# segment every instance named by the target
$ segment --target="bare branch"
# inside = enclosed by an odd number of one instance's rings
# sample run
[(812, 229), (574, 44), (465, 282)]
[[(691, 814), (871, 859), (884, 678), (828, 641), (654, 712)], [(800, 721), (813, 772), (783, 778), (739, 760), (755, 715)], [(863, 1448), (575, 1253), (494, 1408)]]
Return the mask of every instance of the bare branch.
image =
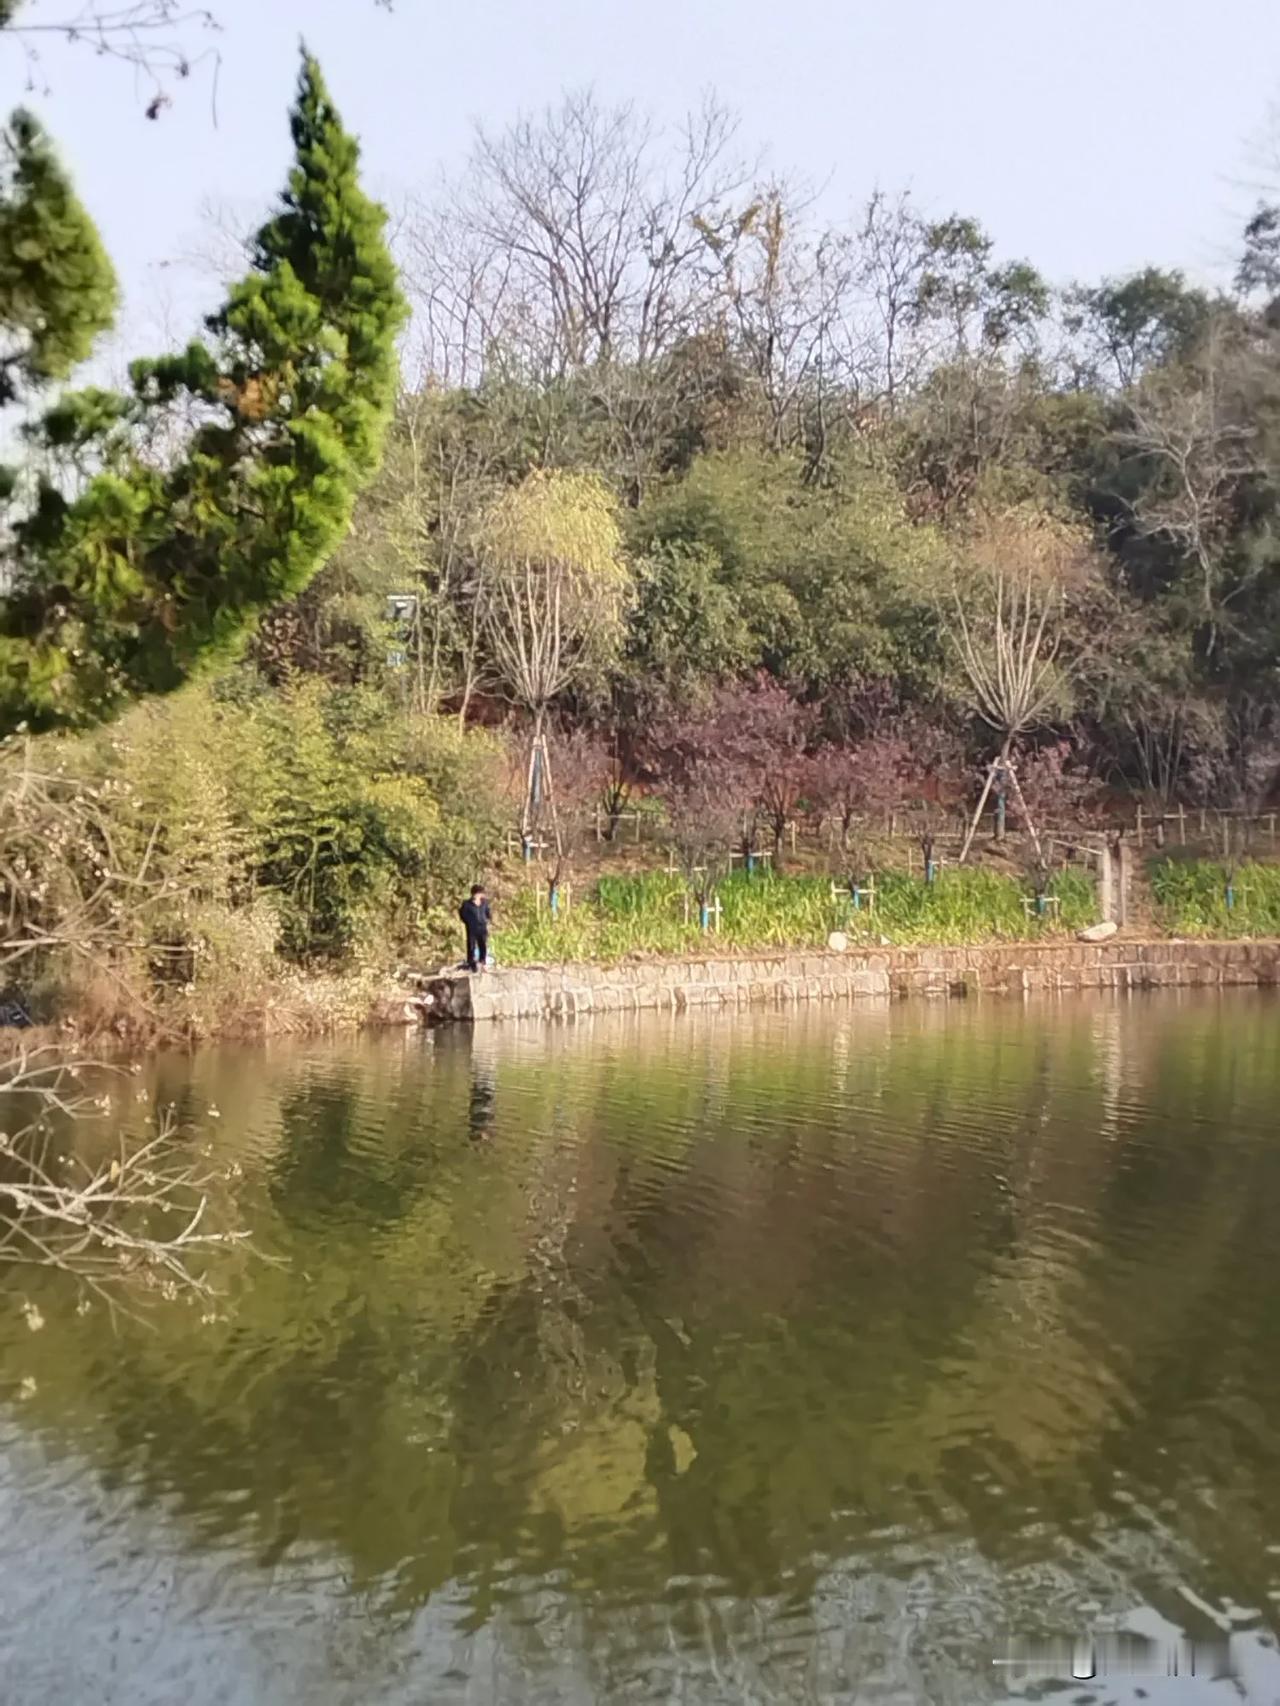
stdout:
[(56, 1147), (67, 1144), (73, 1123), (107, 1114), (113, 1104), (110, 1094), (91, 1095), (85, 1083), (108, 1075), (108, 1069), (47, 1047), (15, 1054), (0, 1064), (0, 1262), (51, 1267), (67, 1272), (114, 1308), (124, 1288), (157, 1290), (166, 1298), (189, 1292), (208, 1299), (215, 1293), (205, 1260), (247, 1242), (247, 1234), (211, 1224), (213, 1195), (230, 1173), (202, 1164), (180, 1139), (171, 1109), (159, 1114), (156, 1135), (137, 1146), (122, 1143), (110, 1157), (91, 1164), (76, 1154), (56, 1156)]
[(218, 51), (212, 43), (193, 53), (190, 43), (193, 37), (207, 37), (221, 30), (216, 16), (207, 8), (186, 6), (181, 0), (133, 0), (115, 7), (86, 0), (79, 9), (56, 18), (32, 18), (22, 10), (0, 22), (0, 38), (10, 37), (21, 43), (27, 59), (29, 84), (34, 88), (40, 64), (40, 43), (55, 39), (72, 46), (81, 46), (100, 57), (118, 60), (147, 77), (154, 91), (146, 110), (149, 118), (157, 118), (169, 100), (165, 85), (174, 79), (186, 80), (201, 63), (218, 62)]
[(1257, 430), (1244, 376), (1238, 369), (1236, 342), (1223, 327), (1214, 326), (1193, 359), (1180, 366), (1155, 371), (1127, 397), (1128, 424), (1117, 434), (1120, 443), (1148, 464), (1151, 475), (1128, 510), (1140, 534), (1166, 539), (1193, 569), (1198, 585), (1198, 599), (1207, 632), (1207, 649), (1212, 652), (1224, 615), (1224, 556), (1233, 532), (1235, 502), (1240, 484), (1258, 469)]

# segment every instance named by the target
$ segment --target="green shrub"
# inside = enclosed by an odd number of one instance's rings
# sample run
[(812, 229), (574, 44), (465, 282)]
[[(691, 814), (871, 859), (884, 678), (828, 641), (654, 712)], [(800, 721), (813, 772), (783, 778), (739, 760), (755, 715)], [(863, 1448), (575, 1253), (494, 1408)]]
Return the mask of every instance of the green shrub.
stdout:
[[(1280, 866), (1249, 862), (1241, 863), (1230, 876), (1226, 866), (1214, 861), (1166, 858), (1152, 862), (1148, 870), (1161, 924), (1181, 935), (1238, 936), (1280, 936)], [(1233, 889), (1233, 905), (1227, 906), (1228, 881)]]
[[(459, 730), (453, 719), (417, 717), (369, 688), (333, 688), (313, 678), (270, 692), (240, 677), (221, 692), (200, 686), (135, 709), (111, 728), (83, 738), (53, 737), (0, 749), (0, 845), (0, 906), (41, 949), (24, 955), (18, 977), (50, 1015), (92, 1013), (95, 1023), (167, 1025), (202, 1034), (234, 1021), (234, 1009), (263, 1004), (272, 985), (296, 984), (291, 965), (328, 975), (368, 974), (456, 939), (456, 897), (494, 857), (502, 809), (499, 749), (492, 736)], [(44, 778), (38, 790), (24, 779), (28, 765)]]

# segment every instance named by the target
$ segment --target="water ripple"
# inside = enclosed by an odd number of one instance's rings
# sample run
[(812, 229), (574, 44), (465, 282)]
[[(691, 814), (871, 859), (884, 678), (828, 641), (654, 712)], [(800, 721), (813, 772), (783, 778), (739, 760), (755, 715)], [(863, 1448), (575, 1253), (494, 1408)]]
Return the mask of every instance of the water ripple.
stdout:
[[(0, 1321), (0, 1660), (5, 1706), (72, 1700), (290, 1706), (378, 1701), (970, 1701), (1004, 1697), (991, 1660), (1000, 1640), (1071, 1637), (1100, 1617), (1133, 1629), (1235, 1631), (1245, 1699), (1276, 1698), (1280, 1587), (1280, 1363), (1277, 1359), (1280, 1064), (1273, 1002), (1240, 998), (665, 1015), (156, 1059), (145, 1066), (149, 1104), (178, 1104), (196, 1141), (227, 1161), (229, 1205), (272, 1261), (229, 1264), (215, 1320), (177, 1306), (113, 1327), (51, 1275), (23, 1274)], [(1178, 1701), (1218, 1700), (1220, 1687), (1183, 1682)], [(21, 1300), (37, 1301), (45, 1329), (29, 1331)], [(1141, 1698), (1112, 1678), (1096, 1699)]]

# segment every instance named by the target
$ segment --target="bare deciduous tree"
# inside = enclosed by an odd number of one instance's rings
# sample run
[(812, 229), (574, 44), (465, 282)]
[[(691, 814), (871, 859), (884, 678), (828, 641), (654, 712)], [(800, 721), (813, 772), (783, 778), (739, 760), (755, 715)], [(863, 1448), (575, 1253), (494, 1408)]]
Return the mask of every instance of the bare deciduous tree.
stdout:
[(1210, 653), (1225, 615), (1223, 555), (1231, 530), (1234, 502), (1241, 482), (1257, 468), (1256, 437), (1238, 369), (1239, 333), (1220, 321), (1211, 327), (1194, 356), (1181, 366), (1155, 371), (1128, 396), (1128, 424), (1119, 435), (1121, 443), (1148, 464), (1153, 473), (1130, 508), (1139, 532), (1169, 541), (1193, 569)]
[(1080, 658), (1068, 655), (1069, 617), (1096, 583), (1092, 553), (1085, 538), (1041, 514), (1014, 512), (982, 518), (974, 529), (963, 557), (963, 578), (953, 581), (945, 625), (972, 708), (998, 739), (998, 754), (990, 765), (961, 850), (961, 861), (967, 856), (990, 791), (1001, 774), (1007, 777), (1039, 856), (1039, 834), (1021, 796), (1013, 756), (1016, 743), (1053, 713), (1067, 710)]
[(556, 840), (554, 856), (547, 871), (548, 902), (554, 909), (576, 858), (595, 833), (598, 814), (602, 811), (612, 772), (610, 748), (585, 729), (559, 729), (547, 743), (548, 771), (555, 774), (555, 808)]
[(922, 352), (917, 331), (916, 308), (928, 250), (924, 226), (905, 193), (892, 200), (878, 189), (869, 199), (859, 237), (857, 282), (869, 305), (873, 328), (861, 342), (868, 352), (867, 367), (873, 395), (883, 399), (885, 412), (892, 418), (904, 393), (909, 393), (920, 377)]
[(127, 977), (124, 966), (143, 934), (140, 926), (147, 913), (175, 898), (151, 869), (155, 835), (140, 848), (121, 845), (118, 816), (110, 810), (110, 782), (88, 787), (61, 763), (56, 752), (22, 739), (0, 747), (0, 973), (12, 974), (22, 963), (59, 954), (85, 962), (115, 981)]
[[(140, 1144), (122, 1143), (100, 1162), (83, 1161), (70, 1140), (75, 1123), (106, 1111), (111, 1097), (88, 1092), (86, 1084), (113, 1074), (52, 1044), (24, 1049), (22, 1030), (10, 1033), (16, 1044), (0, 1055), (0, 1262), (37, 1263), (64, 1269), (104, 1297), (130, 1275), (169, 1291), (210, 1291), (198, 1260), (243, 1237), (210, 1223), (215, 1170), (200, 1163), (179, 1139), (172, 1120), (162, 1114), (153, 1137)], [(123, 983), (150, 910), (173, 903), (173, 888), (151, 871), (155, 835), (139, 849), (122, 845), (105, 784), (89, 787), (60, 766), (56, 751), (40, 754), (25, 740), (0, 755), (0, 978), (59, 956), (83, 963), (109, 978)]]
[[(221, 27), (216, 11), (181, 0), (120, 0), (115, 5), (98, 0), (67, 0), (66, 5), (34, 6), (27, 0), (0, 0), (0, 45), (7, 38), (17, 44), (25, 58), (29, 88), (42, 81), (42, 44), (53, 42), (86, 49), (97, 57), (119, 61), (144, 78), (152, 90), (145, 109), (148, 118), (157, 119), (170, 101), (168, 90), (175, 82), (188, 79), (203, 63), (217, 66), (220, 57), (214, 40)], [(389, 11), (394, 0), (374, 0), (375, 4)]]
[(606, 107), (589, 92), (567, 96), (559, 107), (519, 119), (502, 133), (479, 130), (468, 172), (418, 215), (405, 243), (408, 285), (422, 305), (430, 370), (449, 383), (479, 383), (505, 351), (532, 378), (548, 381), (594, 365), (625, 361), (646, 364), (669, 352), (700, 323), (709, 288), (698, 221), (718, 222), (746, 179), (732, 152), (734, 120), (712, 99), (687, 118), (672, 148), (630, 104)]
[(401, 395), (379, 480), (357, 508), (350, 537), (338, 562), (376, 563), (389, 575), (388, 595), (405, 595), (411, 602), (396, 625), (408, 656), (411, 704), (419, 714), (435, 715), (445, 699), (456, 701), (464, 722), (474, 695), (487, 679), (470, 535), (477, 514), (492, 495), (500, 473), (502, 421), (483, 411), (467, 408), (463, 399), (427, 389)]
[(776, 181), (760, 189), (734, 221), (700, 227), (710, 254), (716, 262), (725, 312), (763, 406), (766, 439), (773, 448), (804, 444), (815, 467), (823, 460), (830, 424), (829, 413), (838, 397), (845, 405), (857, 394), (858, 364), (847, 340), (852, 324), (848, 314), (857, 268), (855, 249), (848, 235), (830, 228), (811, 228), (804, 200), (789, 186)]

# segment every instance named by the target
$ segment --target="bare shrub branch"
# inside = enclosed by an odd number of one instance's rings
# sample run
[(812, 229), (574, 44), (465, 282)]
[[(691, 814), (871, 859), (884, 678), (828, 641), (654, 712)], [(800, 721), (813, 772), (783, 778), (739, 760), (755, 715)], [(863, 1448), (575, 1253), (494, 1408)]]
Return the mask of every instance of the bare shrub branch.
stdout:
[(205, 1258), (246, 1242), (246, 1233), (217, 1226), (212, 1208), (214, 1187), (228, 1175), (194, 1158), (189, 1144), (182, 1143), (171, 1111), (159, 1114), (155, 1136), (135, 1147), (123, 1141), (110, 1156), (91, 1163), (76, 1153), (58, 1154), (75, 1123), (110, 1111), (110, 1096), (92, 1095), (85, 1087), (86, 1075), (102, 1076), (103, 1066), (67, 1058), (60, 1049), (46, 1047), (17, 1053), (0, 1064), (0, 1263), (37, 1265), (64, 1271), (116, 1308), (123, 1287), (155, 1290), (168, 1299), (188, 1292), (208, 1299), (215, 1290), (203, 1266)]

